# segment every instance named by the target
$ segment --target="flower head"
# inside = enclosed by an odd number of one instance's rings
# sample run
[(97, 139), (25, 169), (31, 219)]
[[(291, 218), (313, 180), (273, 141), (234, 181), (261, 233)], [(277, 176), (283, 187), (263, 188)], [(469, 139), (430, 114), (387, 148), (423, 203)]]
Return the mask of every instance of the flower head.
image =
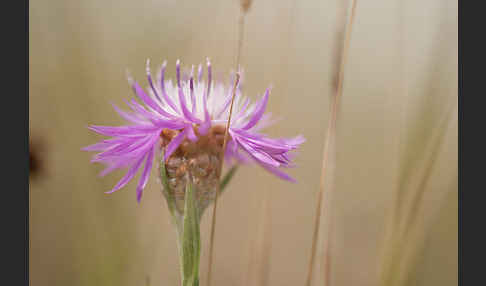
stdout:
[[(225, 127), (228, 119), (233, 90), (233, 85), (213, 80), (211, 65), (208, 59), (206, 80), (203, 80), (203, 70), (200, 64), (196, 75), (193, 66), (190, 71), (181, 75), (180, 61), (176, 63), (176, 82), (165, 79), (166, 62), (164, 62), (157, 77), (152, 79), (149, 62), (147, 60), (147, 72), (148, 86), (146, 91), (135, 81), (129, 77), (129, 82), (138, 100), (133, 98), (125, 101), (130, 111), (125, 111), (113, 105), (115, 111), (129, 123), (122, 126), (106, 126), (92, 125), (88, 128), (109, 138), (82, 149), (88, 151), (100, 151), (93, 157), (92, 162), (100, 162), (107, 166), (100, 175), (105, 175), (117, 169), (129, 169), (125, 175), (108, 193), (112, 193), (122, 188), (134, 177), (138, 170), (143, 169), (136, 188), (137, 201), (140, 201), (151, 171), (155, 156), (163, 151), (163, 160), (167, 163), (169, 175), (177, 186), (177, 178), (186, 178), (179, 175), (192, 165), (194, 172), (202, 172), (201, 176), (212, 176), (211, 180), (204, 180), (200, 183), (217, 182), (218, 164), (217, 153), (222, 151)], [(282, 179), (293, 181), (281, 168), (292, 167), (290, 151), (295, 149), (306, 140), (301, 136), (289, 139), (283, 138), (273, 139), (260, 132), (264, 128), (274, 123), (271, 115), (265, 112), (270, 92), (269, 88), (256, 103), (250, 103), (250, 99), (242, 95), (240, 86), (237, 86), (232, 118), (228, 132), (229, 136), (224, 158), (229, 163), (241, 163), (254, 162)], [(187, 163), (182, 164), (180, 159)]]

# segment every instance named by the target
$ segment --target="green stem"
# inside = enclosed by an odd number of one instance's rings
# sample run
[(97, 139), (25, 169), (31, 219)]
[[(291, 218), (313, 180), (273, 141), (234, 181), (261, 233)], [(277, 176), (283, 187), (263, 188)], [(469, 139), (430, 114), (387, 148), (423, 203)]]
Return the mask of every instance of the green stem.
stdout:
[(192, 180), (192, 176), (188, 173), (185, 195), (184, 213), (182, 217), (176, 210), (175, 201), (175, 197), (169, 186), (167, 176), (165, 163), (163, 159), (165, 153), (162, 151), (160, 162), (160, 177), (163, 187), (163, 192), (166, 199), (173, 223), (176, 227), (178, 238), (179, 261), (180, 265), (182, 286), (199, 286), (199, 271), (200, 247), (199, 211), (195, 197), (195, 192)]
[[(199, 209), (199, 205), (196, 199), (196, 191), (194, 187), (193, 178), (189, 171), (187, 174), (186, 187), (184, 197), (184, 213), (180, 214), (176, 208), (176, 204), (174, 192), (170, 188), (167, 175), (166, 166), (163, 159), (164, 155), (164, 151), (162, 149), (159, 169), (161, 182), (163, 186), (162, 190), (167, 202), (173, 223), (176, 227), (178, 239), (178, 246), (181, 278), (182, 286), (199, 286), (200, 243), (200, 217), (205, 209)], [(220, 194), (225, 189), (237, 170), (237, 166), (233, 166), (224, 176), (220, 183)]]
[(199, 271), (200, 249), (200, 240), (199, 217), (197, 205), (195, 201), (194, 189), (193, 187), (191, 175), (188, 176), (185, 193), (185, 201), (183, 222), (182, 235), (179, 237), (181, 246), (180, 250), (182, 273), (182, 286), (199, 286)]

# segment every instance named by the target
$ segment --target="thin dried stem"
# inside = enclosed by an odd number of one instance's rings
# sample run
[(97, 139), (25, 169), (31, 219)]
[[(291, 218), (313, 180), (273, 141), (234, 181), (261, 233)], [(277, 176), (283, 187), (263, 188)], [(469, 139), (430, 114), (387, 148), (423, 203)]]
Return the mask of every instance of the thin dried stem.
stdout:
[(150, 284), (150, 276), (147, 275), (145, 280), (145, 284), (146, 286), (150, 286), (151, 282)]
[(332, 76), (331, 81), (332, 81), (331, 90), (332, 94), (336, 93), (338, 83), (340, 64), (342, 59), (344, 39), (346, 23), (346, 16), (349, 5), (346, 1), (338, 1), (336, 14), (338, 19), (336, 24), (337, 30), (334, 36), (334, 40), (335, 44), (332, 48), (333, 52), (331, 75)]
[(243, 12), (241, 13), (240, 13), (238, 25), (238, 40), (236, 58), (236, 70), (240, 69), (239, 68), (241, 55), (241, 51), (243, 46), (244, 34), (244, 27), (245, 15), (247, 15)]
[[(220, 189), (220, 184), (218, 184), (217, 187), (212, 215), (209, 252), (208, 269), (207, 285), (210, 286), (212, 270), (212, 266), (214, 243), (214, 239), (216, 220), (217, 209), (217, 205)], [(229, 116), (226, 125), (224, 138), (222, 152), (221, 150), (220, 159), (221, 165), (219, 169), (219, 177), (221, 176), (224, 159), (224, 156), (227, 144), (228, 138), (228, 131), (230, 126), (233, 109), (234, 102), (236, 91), (240, 78), (239, 72), (237, 72), (235, 82), (233, 88), (232, 94), (232, 98), (230, 106)]]
[[(336, 124), (339, 100), (342, 95), (342, 91), (344, 72), (344, 68), (350, 44), (350, 39), (355, 13), (357, 0), (352, 0), (352, 5), (350, 18), (346, 29), (342, 55), (340, 64), (337, 87), (335, 96), (332, 97), (331, 109), (330, 114), (330, 119), (327, 131), (323, 152), (322, 168), (321, 173), (320, 188), (317, 197), (316, 213), (314, 227), (311, 250), (311, 254), (305, 286), (309, 286), (311, 285), (316, 252), (317, 241), (321, 216), (322, 202), (324, 198), (324, 191), (328, 167), (329, 153), (331, 143), (335, 136)], [(325, 266), (330, 264), (330, 255), (325, 255)], [(329, 281), (329, 273), (325, 273), (326, 279), (324, 280)], [(324, 251), (329, 254), (329, 248)], [(326, 247), (329, 247), (330, 243), (326, 243)], [(330, 268), (326, 266), (326, 270)]]
[(240, 6), (241, 10), (243, 13), (247, 13), (250, 8), (252, 4), (253, 0), (240, 0)]
[[(244, 22), (247, 9), (241, 11), (239, 19), (238, 28), (238, 40), (236, 56), (236, 70), (237, 70), (235, 83), (233, 87), (232, 99), (231, 102), (229, 115), (225, 130), (225, 134), (223, 144), (223, 148), (220, 157), (221, 157), (220, 162), (221, 162), (219, 178), (221, 176), (224, 160), (224, 156), (226, 148), (228, 137), (228, 130), (230, 125), (236, 91), (240, 78), (239, 69), (242, 48), (243, 44), (244, 34)], [(213, 208), (211, 226), (208, 265), (207, 286), (211, 286), (212, 266), (213, 262), (214, 242), (215, 228), (216, 224), (217, 204), (220, 191), (220, 185), (218, 184)]]
[[(323, 263), (324, 285), (330, 285), (330, 281), (331, 275), (330, 276), (331, 268), (331, 259), (332, 255), (331, 253), (333, 240), (332, 242), (332, 236), (334, 224), (333, 225), (334, 220), (332, 218), (332, 197), (334, 185), (333, 182), (329, 182), (333, 180), (333, 175), (331, 171), (328, 177), (329, 179), (328, 184), (327, 210), (326, 208), (327, 213), (323, 214), (323, 215), (327, 214), (327, 229), (325, 243), (324, 248)], [(335, 159), (333, 155), (335, 155), (335, 146), (334, 142), (335, 138), (334, 137), (330, 144), (331, 147), (329, 148), (331, 157), (328, 162), (331, 167), (328, 168), (330, 172), (335, 166)]]

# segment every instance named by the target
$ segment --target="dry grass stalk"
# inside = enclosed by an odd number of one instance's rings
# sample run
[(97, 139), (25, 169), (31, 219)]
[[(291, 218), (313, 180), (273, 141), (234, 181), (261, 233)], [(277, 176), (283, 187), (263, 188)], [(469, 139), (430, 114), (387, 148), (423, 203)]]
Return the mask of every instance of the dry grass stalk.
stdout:
[(334, 189), (334, 174), (333, 172), (335, 168), (335, 138), (334, 136), (329, 144), (329, 152), (330, 156), (328, 160), (327, 185), (327, 203), (323, 205), (324, 210), (322, 216), (327, 218), (326, 224), (324, 224), (326, 227), (324, 242), (324, 250), (322, 262), (322, 272), (324, 276), (324, 285), (330, 285), (331, 277), (331, 261), (332, 253), (331, 253), (333, 241), (333, 228), (334, 226), (332, 216), (333, 218), (332, 203), (333, 199), (332, 197)]
[(240, 6), (243, 13), (247, 13), (250, 8), (252, 4), (253, 0), (240, 0)]
[(239, 70), (240, 60), (241, 56), (241, 52), (243, 44), (244, 36), (244, 29), (245, 13), (240, 13), (238, 25), (238, 39), (236, 56), (236, 60), (235, 69), (238, 70)]
[[(224, 150), (226, 150), (226, 146), (228, 139), (228, 131), (231, 120), (231, 116), (233, 112), (233, 105), (235, 98), (236, 92), (236, 88), (238, 84), (240, 77), (239, 70), (241, 54), (241, 50), (243, 46), (243, 41), (245, 22), (245, 17), (246, 13), (250, 8), (252, 1), (250, 0), (241, 0), (241, 10), (240, 17), (238, 23), (238, 41), (236, 55), (236, 71), (237, 69), (235, 84), (233, 87), (233, 92), (231, 100), (230, 112), (226, 126), (224, 138), (223, 149), (221, 153), (221, 166), (220, 170), (223, 170), (224, 154)], [(213, 212), (211, 222), (211, 232), (209, 240), (208, 274), (207, 281), (206, 285), (211, 286), (211, 279), (213, 264), (214, 240), (214, 235), (216, 228), (216, 210), (218, 206), (218, 199), (220, 190), (218, 184), (218, 188), (216, 191), (216, 195), (214, 201)]]
[(332, 61), (331, 80), (332, 84), (331, 89), (331, 95), (336, 91), (338, 84), (339, 76), (340, 62), (342, 58), (344, 38), (346, 21), (346, 16), (348, 8), (348, 1), (338, 1), (337, 6), (337, 21), (336, 25), (337, 29), (334, 39), (334, 43), (332, 54), (333, 56)]
[[(218, 184), (217, 187), (214, 203), (212, 215), (211, 229), (210, 238), (209, 259), (208, 266), (208, 270), (207, 285), (209, 286), (211, 281), (212, 266), (212, 262), (214, 242), (215, 226), (216, 224), (217, 204), (220, 191), (220, 184)], [(240, 79), (240, 75), (237, 71), (235, 81), (232, 92), (232, 97), (229, 114), (228, 120), (226, 125), (224, 138), (222, 151), (220, 157), (221, 167), (219, 168), (220, 172), (219, 177), (221, 177), (222, 170), (224, 159), (224, 154), (226, 149), (228, 138), (228, 130), (230, 125), (233, 109), (234, 101), (236, 93), (236, 89)]]
[[(251, 1), (241, 1), (242, 12), (241, 10), (238, 26), (238, 40), (236, 56), (236, 70), (237, 70), (235, 82), (233, 89), (232, 98), (231, 102), (229, 115), (225, 130), (225, 133), (223, 147), (221, 154), (221, 166), (220, 170), (222, 170), (223, 165), (224, 161), (224, 151), (226, 148), (228, 137), (228, 130), (230, 125), (236, 91), (237, 86), (240, 78), (239, 69), (241, 54), (241, 50), (243, 45), (244, 33), (244, 22), (246, 13), (249, 8), (251, 4)], [(217, 208), (217, 204), (220, 191), (218, 185), (216, 193), (215, 198), (212, 215), (211, 227), (210, 236), (209, 253), (208, 260), (208, 268), (207, 285), (210, 286), (211, 284), (212, 266), (213, 262), (214, 242)], [(244, 2), (247, 3), (247, 6), (242, 5)], [(247, 7), (245, 11), (244, 7)]]
[[(351, 13), (348, 24), (346, 28), (342, 54), (340, 64), (337, 84), (335, 96), (332, 97), (331, 109), (330, 114), (330, 119), (326, 135), (323, 153), (322, 168), (321, 174), (320, 187), (317, 198), (316, 213), (314, 227), (311, 250), (311, 254), (306, 281), (305, 286), (311, 286), (314, 265), (316, 252), (317, 241), (321, 216), (322, 202), (324, 198), (324, 191), (327, 173), (328, 171), (328, 165), (330, 149), (331, 144), (335, 137), (335, 133), (338, 108), (339, 104), (339, 100), (342, 95), (342, 89), (344, 73), (344, 68), (350, 44), (350, 39), (355, 13), (357, 0), (352, 0), (352, 4)], [(325, 265), (330, 265), (330, 255), (325, 254)], [(329, 273), (325, 273), (326, 279), (324, 280), (329, 281)], [(330, 246), (330, 244), (326, 242), (326, 248)], [(325, 253), (329, 253), (329, 249), (325, 249)], [(325, 266), (325, 269), (329, 269), (329, 266)]]

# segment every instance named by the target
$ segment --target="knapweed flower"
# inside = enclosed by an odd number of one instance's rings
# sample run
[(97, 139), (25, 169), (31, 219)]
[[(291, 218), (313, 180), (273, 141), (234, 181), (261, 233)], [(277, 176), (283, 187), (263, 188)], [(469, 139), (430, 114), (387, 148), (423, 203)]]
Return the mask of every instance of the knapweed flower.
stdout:
[[(147, 65), (148, 87), (144, 90), (138, 83), (129, 77), (129, 81), (138, 100), (134, 98), (124, 101), (130, 110), (126, 111), (112, 105), (117, 113), (129, 123), (122, 126), (106, 126), (92, 125), (88, 128), (102, 135), (112, 137), (82, 149), (89, 151), (100, 151), (93, 157), (92, 162), (104, 163), (107, 167), (99, 175), (105, 175), (117, 169), (128, 169), (124, 177), (107, 193), (112, 193), (124, 187), (136, 174), (138, 170), (143, 169), (136, 188), (137, 202), (141, 199), (143, 191), (149, 178), (156, 154), (162, 154), (170, 186), (176, 193), (184, 193), (184, 188), (189, 172), (198, 192), (206, 193), (218, 184), (221, 163), (219, 155), (222, 150), (225, 128), (228, 119), (234, 84), (225, 84), (221, 81), (212, 81), (211, 65), (208, 59), (206, 80), (202, 79), (204, 73), (200, 64), (196, 75), (194, 75), (194, 66), (186, 73), (181, 74), (180, 61), (176, 65), (176, 82), (165, 79), (166, 62), (164, 62), (156, 79), (152, 78), (148, 60)], [(242, 95), (240, 85), (236, 90), (232, 117), (228, 132), (229, 136), (224, 159), (230, 164), (253, 162), (283, 179), (293, 181), (282, 169), (292, 166), (289, 152), (297, 148), (304, 140), (303, 136), (287, 139), (283, 138), (272, 139), (259, 131), (275, 122), (271, 116), (265, 112), (270, 92), (269, 88), (256, 103), (250, 103), (250, 99)]]

